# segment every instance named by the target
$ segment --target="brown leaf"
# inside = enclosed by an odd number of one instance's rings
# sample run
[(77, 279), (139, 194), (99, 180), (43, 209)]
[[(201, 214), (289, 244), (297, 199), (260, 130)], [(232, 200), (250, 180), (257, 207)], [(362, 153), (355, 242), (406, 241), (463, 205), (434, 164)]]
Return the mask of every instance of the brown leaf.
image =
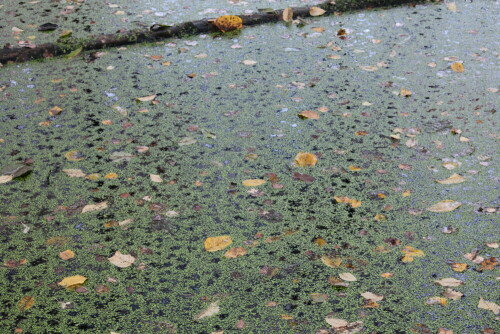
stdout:
[(309, 14), (312, 16), (320, 16), (327, 12), (326, 11), (319, 7), (311, 7), (309, 11)]
[(299, 118), (304, 119), (319, 119), (319, 114), (316, 113), (316, 112), (309, 110), (305, 110), (298, 114)]
[(488, 270), (494, 270), (495, 268), (498, 264), (497, 258), (493, 257), (489, 257), (491, 258), (486, 259), (480, 263), (481, 267), (478, 269), (479, 271)]
[(284, 8), (282, 15), (283, 20), (286, 22), (292, 22), (293, 18), (293, 9), (289, 7), (285, 9)]
[(292, 177), (296, 180), (300, 180), (304, 182), (309, 183), (313, 182), (315, 179), (315, 178), (311, 176), (306, 174), (302, 174), (297, 172), (294, 172)]

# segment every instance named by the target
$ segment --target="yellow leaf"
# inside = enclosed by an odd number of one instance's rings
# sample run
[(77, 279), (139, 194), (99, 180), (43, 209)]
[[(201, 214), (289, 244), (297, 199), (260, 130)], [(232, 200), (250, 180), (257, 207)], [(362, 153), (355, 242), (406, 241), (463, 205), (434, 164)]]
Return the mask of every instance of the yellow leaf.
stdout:
[(123, 254), (119, 251), (116, 251), (114, 255), (112, 257), (108, 258), (109, 262), (110, 262), (116, 266), (121, 268), (125, 268), (131, 266), (135, 261), (135, 257), (129, 254)]
[(305, 110), (298, 114), (299, 118), (304, 119), (319, 119), (319, 115), (315, 112), (310, 110)]
[(384, 278), (390, 278), (394, 276), (394, 274), (389, 272), (385, 272), (387, 273), (382, 273), (380, 276)]
[(75, 275), (77, 276), (72, 276), (64, 278), (63, 280), (58, 283), (58, 285), (68, 288), (69, 287), (80, 284), (83, 284), (87, 279), (86, 277), (79, 275)]
[(107, 201), (104, 201), (99, 203), (91, 205), (90, 204), (83, 207), (81, 212), (83, 213), (95, 211), (99, 211), (108, 208)]
[(115, 173), (109, 173), (105, 175), (104, 178), (109, 179), (117, 179), (118, 177), (119, 176)]
[(340, 258), (332, 258), (326, 255), (322, 255), (321, 257), (321, 261), (327, 266), (332, 268), (336, 268), (340, 266), (342, 262), (342, 259)]
[(358, 200), (352, 199), (348, 197), (344, 196), (334, 196), (334, 199), (339, 203), (343, 203), (350, 204), (352, 208), (356, 208), (361, 206), (362, 204), (362, 202)]
[(49, 114), (52, 116), (54, 116), (59, 114), (63, 111), (62, 110), (60, 107), (56, 106), (54, 107), (49, 110)]
[(410, 90), (402, 89), (401, 88), (400, 95), (404, 97), (408, 97), (412, 95), (412, 92)]
[(68, 260), (69, 259), (74, 258), (75, 254), (73, 251), (69, 250), (65, 250), (65, 251), (59, 253), (59, 257), (64, 260)]
[(403, 197), (407, 197), (411, 196), (411, 191), (409, 190), (405, 190), (402, 194)]
[(213, 237), (209, 237), (205, 239), (204, 243), (204, 247), (206, 251), (210, 252), (214, 252), (225, 248), (231, 244), (232, 244), (233, 241), (230, 235), (223, 235), (221, 236)]
[(98, 179), (100, 178), (100, 174), (96, 173), (92, 173), (94, 174), (90, 174), (86, 176), (87, 179), (92, 180), (93, 180), (93, 181)]
[(247, 180), (242, 181), (242, 182), (243, 185), (249, 187), (259, 186), (266, 183), (267, 181), (260, 179), (249, 179)]
[(17, 307), (19, 311), (24, 311), (29, 309), (33, 306), (35, 302), (35, 298), (31, 296), (25, 296), (17, 303)]
[(294, 319), (293, 316), (286, 314), (282, 314), (280, 315), (281, 319), (286, 320), (290, 320)]
[(320, 16), (327, 12), (326, 11), (319, 7), (311, 7), (309, 11), (309, 14), (312, 16)]
[(458, 62), (455, 62), (451, 64), (450, 67), (454, 72), (460, 73), (464, 72), (464, 67), (462, 63)]
[(422, 251), (415, 248), (411, 246), (407, 246), (403, 248), (402, 251), (404, 253), (404, 257), (400, 260), (405, 263), (412, 262), (413, 262), (415, 256), (416, 257), (421, 257), (425, 256), (425, 253)]
[(355, 166), (351, 165), (347, 168), (351, 171), (361, 171), (362, 169), (362, 168)]
[(285, 22), (292, 22), (293, 18), (293, 9), (291, 8), (287, 8), (283, 10), (282, 17)]
[(454, 173), (454, 174), (449, 177), (449, 178), (441, 180), (437, 180), (435, 181), (441, 184), (454, 184), (461, 183), (465, 181), (465, 178), (462, 176), (458, 174)]
[(327, 244), (326, 240), (322, 238), (319, 237), (319, 238), (314, 239), (313, 244), (314, 242), (317, 246), (321, 247)]
[(427, 208), (428, 211), (439, 213), (452, 211), (461, 206), (462, 203), (456, 201), (450, 200), (443, 200)]
[(387, 217), (383, 214), (376, 214), (374, 218), (377, 221), (386, 221), (387, 219)]
[(224, 255), (224, 257), (229, 258), (234, 258), (245, 255), (247, 254), (247, 250), (245, 248), (241, 247), (236, 247), (229, 249)]
[(243, 23), (242, 19), (238, 16), (230, 15), (225, 15), (217, 18), (214, 22), (217, 28), (223, 32), (226, 32), (241, 29)]
[(219, 302), (220, 301), (216, 301), (216, 302), (211, 303), (208, 307), (199, 313), (193, 318), (196, 320), (200, 320), (206, 317), (208, 317), (216, 314), (220, 311)]
[(466, 263), (451, 263), (450, 265), (452, 269), (453, 270), (457, 272), (462, 272), (466, 270), (468, 266)]
[(70, 161), (79, 161), (85, 159), (85, 157), (79, 152), (75, 150), (74, 150), (67, 152), (65, 155), (66, 159)]
[(494, 302), (486, 301), (481, 296), (478, 304), (478, 308), (489, 310), (493, 312), (493, 313), (497, 315), (500, 314), (500, 306)]
[(315, 154), (303, 152), (299, 152), (295, 157), (294, 161), (297, 166), (302, 167), (311, 166), (311, 167), (316, 165), (318, 159), (317, 158)]

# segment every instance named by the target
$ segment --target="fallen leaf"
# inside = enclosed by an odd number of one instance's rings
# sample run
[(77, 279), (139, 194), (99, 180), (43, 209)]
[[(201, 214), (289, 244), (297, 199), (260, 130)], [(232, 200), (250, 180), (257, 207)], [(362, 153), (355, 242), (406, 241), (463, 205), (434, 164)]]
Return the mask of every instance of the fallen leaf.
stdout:
[(216, 27), (223, 32), (226, 32), (240, 29), (243, 27), (243, 23), (242, 19), (238, 16), (232, 15), (224, 15), (219, 17), (213, 22)]
[(450, 200), (443, 200), (427, 208), (428, 211), (439, 213), (445, 212), (449, 212), (454, 210), (461, 206), (462, 203), (456, 201)]
[(295, 156), (294, 161), (295, 165), (302, 167), (311, 166), (311, 167), (316, 165), (318, 159), (317, 158), (315, 154), (303, 152), (300, 152)]
[(376, 71), (379, 69), (377, 66), (360, 66), (358, 67), (362, 70), (371, 72)]
[(400, 94), (400, 95), (404, 97), (408, 97), (412, 95), (412, 92), (409, 90), (405, 89), (401, 89)]
[(457, 12), (457, 6), (455, 2), (448, 2), (450, 3), (446, 3), (447, 9), (452, 12)]
[(86, 277), (80, 275), (76, 275), (74, 276), (66, 277), (57, 284), (59, 285), (68, 288), (75, 285), (83, 284), (87, 279)]
[(305, 110), (298, 114), (299, 118), (304, 119), (319, 119), (319, 115), (315, 112), (310, 110)]
[(462, 293), (449, 288), (448, 288), (441, 294), (445, 297), (453, 300), (457, 300), (461, 299), (463, 295)]
[(146, 102), (154, 100), (157, 96), (158, 95), (154, 94), (152, 95), (141, 97), (136, 98), (136, 101), (139, 102)]
[(55, 116), (61, 113), (63, 109), (57, 106), (54, 107), (49, 110), (49, 115), (54, 116)]
[(63, 260), (68, 260), (75, 257), (75, 253), (73, 251), (69, 250), (65, 250), (65, 251), (59, 253), (59, 257)]
[(429, 305), (433, 305), (438, 304), (442, 306), (445, 306), (448, 302), (446, 298), (440, 297), (431, 297), (427, 299), (426, 304)]
[(85, 159), (85, 157), (79, 152), (75, 150), (73, 150), (66, 153), (65, 154), (66, 159), (70, 161), (80, 161)]
[(158, 175), (152, 174), (148, 175), (150, 176), (151, 181), (159, 183), (163, 182), (162, 178)]
[(243, 64), (248, 66), (252, 66), (257, 64), (257, 61), (253, 60), (243, 60), (242, 62)]
[(315, 238), (313, 241), (313, 243), (320, 247), (321, 247), (327, 244), (327, 241), (325, 239), (321, 238)]
[(433, 281), (436, 283), (442, 286), (447, 287), (454, 287), (459, 286), (464, 284), (464, 282), (454, 278), (444, 278), (442, 279)]
[(362, 204), (362, 202), (358, 200), (352, 199), (348, 197), (344, 196), (334, 196), (333, 198), (339, 203), (343, 203), (350, 204), (352, 208), (356, 208), (361, 206)]
[(130, 266), (135, 262), (136, 258), (129, 254), (123, 254), (119, 251), (116, 251), (114, 255), (112, 257), (108, 258), (109, 262), (110, 262), (116, 266), (121, 268), (125, 268)]
[(350, 324), (345, 320), (341, 319), (325, 317), (325, 321), (334, 328), (340, 328), (345, 327)]
[(35, 302), (35, 298), (31, 296), (25, 296), (21, 298), (17, 304), (17, 307), (19, 311), (25, 311), (29, 309), (33, 306)]
[(293, 9), (289, 7), (285, 9), (284, 8), (282, 15), (282, 17), (284, 21), (289, 23), (292, 22), (293, 18)]
[(95, 204), (93, 204), (85, 205), (82, 209), (81, 213), (85, 213), (95, 211), (99, 211), (108, 208), (107, 201), (105, 201)]
[(72, 59), (76, 57), (83, 51), (83, 47), (79, 47), (68, 54), (66, 56), (67, 59)]
[(309, 14), (312, 16), (320, 16), (327, 12), (326, 11), (319, 7), (311, 7), (309, 11)]
[(67, 176), (72, 177), (85, 177), (86, 175), (82, 170), (78, 169), (63, 169), (63, 171)]
[(250, 179), (242, 181), (242, 185), (249, 187), (259, 186), (266, 183), (268, 181), (261, 179)]
[(205, 239), (204, 243), (204, 247), (206, 251), (210, 252), (214, 252), (225, 248), (231, 244), (232, 244), (233, 241), (230, 235), (223, 235), (221, 236), (213, 237), (209, 237)]
[(466, 270), (468, 266), (466, 263), (450, 263), (450, 267), (453, 268), (451, 269), (457, 272), (462, 272)]
[(489, 310), (493, 312), (493, 313), (497, 315), (500, 314), (500, 306), (497, 304), (493, 302), (484, 300), (481, 296), (477, 307), (483, 309)]
[(449, 177), (449, 178), (441, 180), (437, 180), (435, 181), (441, 184), (454, 184), (461, 183), (465, 181), (465, 178), (462, 176), (458, 174), (454, 173), (454, 174)]
[(296, 180), (300, 180), (304, 182), (309, 183), (315, 181), (315, 178), (311, 176), (306, 174), (302, 174), (297, 172), (294, 172), (292, 176), (292, 178)]
[(234, 258), (245, 255), (247, 254), (247, 250), (245, 248), (241, 247), (236, 247), (229, 249), (224, 255), (224, 257), (229, 258)]
[(333, 258), (326, 255), (322, 255), (321, 257), (321, 261), (327, 266), (333, 268), (338, 268), (341, 264), (343, 259), (335, 257)]
[(411, 246), (405, 246), (402, 250), (402, 251), (404, 254), (403, 258), (400, 260), (405, 263), (412, 262), (413, 262), (415, 256), (416, 257), (424, 257), (425, 255), (426, 254), (422, 251), (415, 248)]
[(115, 173), (109, 173), (105, 175), (104, 178), (109, 179), (117, 179), (118, 177), (119, 176)]
[(349, 273), (343, 273), (339, 274), (339, 276), (342, 280), (346, 281), (351, 282), (357, 281), (357, 279), (353, 274)]
[(309, 295), (312, 301), (316, 303), (326, 302), (328, 299), (328, 295), (323, 293), (311, 293)]
[(7, 183), (13, 180), (13, 175), (1, 175), (0, 178), (0, 184)]
[(110, 159), (114, 162), (129, 161), (133, 158), (137, 156), (134, 155), (126, 152), (120, 151), (116, 152), (114, 152), (110, 155)]
[(486, 259), (481, 262), (480, 263), (481, 267), (477, 269), (480, 271), (487, 270), (494, 270), (498, 263), (497, 259), (495, 257), (491, 257), (487, 259)]
[(462, 63), (458, 62), (455, 62), (451, 64), (450, 67), (454, 72), (460, 73), (464, 72), (464, 67)]
[(380, 295), (377, 295), (371, 292), (363, 292), (365, 293), (361, 293), (361, 295), (363, 298), (377, 302), (378, 301), (380, 301), (384, 299), (384, 296)]
[(219, 313), (220, 309), (219, 305), (219, 301), (218, 301), (211, 303), (207, 308), (203, 310), (194, 317), (195, 320), (200, 320), (206, 317), (208, 317), (216, 314)]
[(185, 146), (194, 144), (198, 141), (197, 140), (191, 137), (183, 137), (178, 143), (179, 146)]

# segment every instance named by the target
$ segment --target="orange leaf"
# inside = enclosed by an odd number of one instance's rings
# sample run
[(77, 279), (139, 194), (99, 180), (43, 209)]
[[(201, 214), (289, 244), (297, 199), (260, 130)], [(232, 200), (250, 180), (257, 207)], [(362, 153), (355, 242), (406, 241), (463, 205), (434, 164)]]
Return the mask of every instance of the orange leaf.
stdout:
[(458, 62), (455, 62), (450, 65), (451, 69), (455, 72), (460, 73), (464, 72), (464, 67), (462, 63)]
[(59, 253), (59, 257), (64, 260), (67, 260), (72, 258), (76, 255), (75, 254), (73, 251), (69, 250), (65, 250), (65, 251)]
[(19, 310), (19, 311), (23, 311), (27, 310), (33, 306), (35, 302), (35, 298), (31, 296), (25, 296), (18, 302), (17, 306)]
[(315, 112), (310, 110), (305, 110), (298, 114), (299, 118), (304, 119), (319, 119), (319, 115)]
[(296, 165), (300, 167), (313, 166), (317, 163), (317, 156), (311, 153), (299, 152), (296, 156), (294, 161)]
[(344, 196), (334, 196), (334, 199), (339, 203), (343, 203), (350, 204), (352, 208), (356, 208), (361, 206), (362, 204), (362, 202), (358, 200), (352, 199), (348, 197)]

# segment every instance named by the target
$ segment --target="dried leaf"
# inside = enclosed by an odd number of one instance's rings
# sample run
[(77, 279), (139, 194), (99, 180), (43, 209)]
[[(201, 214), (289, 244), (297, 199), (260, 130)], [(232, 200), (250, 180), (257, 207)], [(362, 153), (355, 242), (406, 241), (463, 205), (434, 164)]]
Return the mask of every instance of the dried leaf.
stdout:
[(247, 180), (242, 181), (242, 182), (243, 185), (249, 187), (259, 186), (266, 183), (268, 181), (261, 179), (249, 179)]
[(208, 317), (216, 314), (219, 313), (220, 309), (219, 305), (219, 301), (218, 301), (211, 303), (208, 307), (199, 313), (193, 318), (196, 320), (200, 320), (206, 317)]
[(450, 200), (443, 200), (427, 208), (428, 211), (439, 213), (452, 211), (461, 206), (462, 203), (456, 201)]
[(426, 304), (429, 305), (433, 305), (438, 304), (442, 306), (445, 306), (448, 302), (446, 298), (440, 297), (431, 297), (427, 299)]
[(334, 328), (340, 328), (345, 327), (350, 324), (346, 321), (346, 320), (334, 318), (330, 318), (329, 317), (325, 318), (325, 321)]
[(85, 177), (86, 175), (82, 170), (78, 169), (63, 169), (63, 171), (67, 176), (72, 177)]
[(375, 302), (380, 301), (384, 299), (384, 296), (380, 295), (377, 295), (371, 292), (367, 292), (369, 291), (362, 293), (361, 292), (361, 296), (366, 299), (371, 300)]
[(309, 295), (312, 301), (316, 303), (325, 302), (328, 300), (328, 295), (323, 293), (312, 293)]
[(319, 115), (315, 112), (310, 110), (305, 110), (298, 114), (299, 118), (304, 119), (319, 119)]
[(315, 154), (303, 152), (299, 152), (295, 157), (294, 161), (297, 166), (302, 167), (311, 166), (311, 167), (316, 165), (318, 159), (317, 158)]
[(81, 213), (85, 213), (95, 211), (99, 211), (108, 208), (107, 201), (105, 201), (95, 204), (93, 204), (85, 205), (82, 209)]
[(409, 90), (405, 89), (401, 89), (400, 94), (400, 95), (404, 97), (408, 97), (412, 95), (412, 92)]
[(309, 14), (312, 16), (320, 16), (327, 12), (326, 11), (319, 7), (311, 7), (309, 11)]
[(7, 183), (11, 181), (12, 181), (13, 177), (13, 175), (1, 175), (0, 178), (0, 184)]
[(162, 178), (158, 175), (152, 174), (148, 175), (150, 176), (151, 181), (159, 183), (163, 182)]
[(35, 302), (35, 298), (31, 296), (23, 296), (25, 297), (21, 298), (17, 304), (17, 307), (19, 311), (25, 311), (29, 309), (33, 306)]
[(462, 293), (449, 288), (448, 288), (441, 294), (445, 297), (454, 300), (460, 300), (463, 295)]
[(455, 287), (464, 284), (464, 282), (454, 278), (446, 278), (439, 280), (435, 280), (434, 282), (442, 286), (447, 287)]
[(322, 255), (321, 257), (321, 261), (327, 266), (333, 268), (338, 268), (341, 264), (343, 259), (335, 257), (333, 258), (326, 255)]
[(495, 257), (491, 257), (487, 259), (486, 259), (481, 262), (480, 263), (481, 267), (477, 269), (480, 271), (487, 270), (494, 270), (498, 263), (497, 259)]
[(245, 248), (241, 247), (236, 247), (229, 249), (224, 255), (224, 257), (229, 258), (234, 258), (245, 255), (247, 254), (247, 250)]
[(130, 153), (125, 152), (121, 151), (116, 151), (118, 152), (114, 152), (110, 155), (110, 159), (114, 162), (129, 161), (136, 156)]
[(289, 7), (285, 9), (284, 8), (282, 15), (283, 20), (286, 22), (292, 22), (293, 18), (293, 9)]
[(204, 247), (206, 251), (210, 252), (214, 252), (225, 248), (231, 244), (232, 244), (233, 241), (230, 235), (223, 235), (221, 236), (213, 237), (209, 237), (205, 239), (204, 243)]
[(49, 110), (49, 115), (53, 116), (58, 115), (62, 112), (63, 109), (57, 106), (54, 107)]
[(360, 69), (366, 71), (370, 72), (377, 71), (379, 68), (376, 66), (359, 66)]
[(238, 16), (232, 15), (225, 15), (218, 17), (214, 22), (217, 28), (223, 32), (226, 32), (240, 29), (243, 27), (243, 23), (242, 19)]
[(68, 288), (75, 285), (83, 284), (87, 279), (86, 277), (79, 275), (75, 275), (77, 276), (73, 276), (67, 277), (62, 280), (57, 284), (59, 285)]
[(178, 143), (179, 146), (185, 146), (194, 144), (198, 141), (197, 140), (191, 137), (183, 137)]
[(481, 296), (478, 304), (478, 308), (489, 310), (493, 312), (493, 313), (497, 315), (500, 314), (500, 306), (497, 304), (493, 302), (484, 300)]
[(453, 268), (451, 269), (457, 272), (462, 272), (466, 270), (468, 266), (466, 263), (450, 263), (450, 267)]
[(350, 204), (352, 208), (356, 208), (361, 206), (362, 204), (362, 202), (358, 200), (352, 199), (348, 197), (344, 196), (334, 196), (334, 199), (339, 203), (343, 203)]
[(75, 150), (74, 150), (67, 152), (65, 155), (66, 159), (70, 161), (80, 161), (85, 159), (85, 157), (79, 152)]
[(130, 266), (135, 262), (136, 258), (129, 254), (123, 254), (119, 251), (116, 251), (114, 255), (112, 257), (108, 258), (109, 262), (110, 262), (116, 266), (121, 268), (125, 268)]
[(346, 281), (351, 282), (357, 281), (357, 279), (353, 274), (349, 273), (343, 273), (339, 274), (339, 276), (342, 280)]
[(118, 174), (114, 173), (109, 173), (105, 175), (104, 178), (109, 179), (116, 179), (118, 178)]
[(447, 9), (452, 12), (457, 12), (457, 6), (455, 2), (448, 2), (450, 3), (446, 3)]
[(444, 184), (454, 184), (461, 183), (465, 181), (465, 178), (462, 176), (458, 174), (454, 173), (454, 174), (449, 177), (449, 178), (441, 180), (436, 180), (437, 183)]
[(450, 67), (454, 72), (460, 73), (464, 72), (464, 67), (462, 63), (458, 62), (455, 62), (451, 64)]
[(65, 250), (65, 251), (59, 253), (59, 257), (63, 260), (68, 260), (75, 257), (75, 253), (73, 251), (69, 250)]
[(152, 95), (141, 97), (136, 98), (136, 101), (139, 102), (146, 102), (154, 100), (157, 96), (158, 95), (154, 94)]

